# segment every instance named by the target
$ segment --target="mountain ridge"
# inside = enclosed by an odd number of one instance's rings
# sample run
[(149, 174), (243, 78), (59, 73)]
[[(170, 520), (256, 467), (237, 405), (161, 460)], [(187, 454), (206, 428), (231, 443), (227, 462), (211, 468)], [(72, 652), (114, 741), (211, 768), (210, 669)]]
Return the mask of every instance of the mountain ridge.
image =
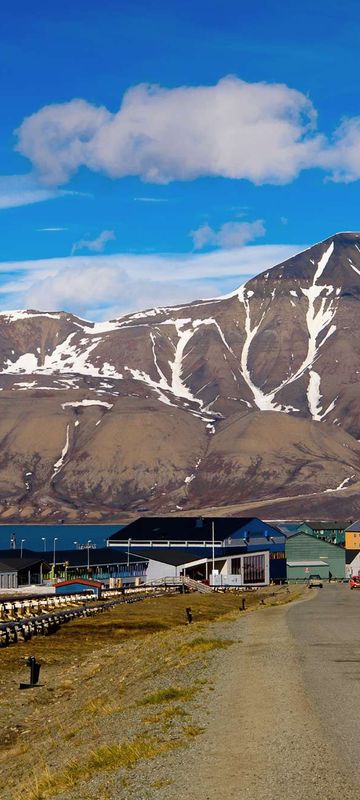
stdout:
[(321, 508), (329, 507), (332, 492), (353, 516), (359, 506), (356, 495), (360, 476), (360, 413), (358, 408), (360, 363), (360, 330), (356, 305), (360, 299), (360, 232), (340, 232), (250, 279), (230, 295), (133, 313), (105, 322), (90, 322), (68, 312), (0, 311), (0, 399), (3, 411), (0, 422), (0, 519), (51, 519), (58, 514), (70, 519), (105, 519), (147, 508), (149, 513), (190, 510), (209, 506), (218, 507), (270, 502), (276, 511), (278, 496), (282, 512), (291, 513), (291, 497), (316, 497)]

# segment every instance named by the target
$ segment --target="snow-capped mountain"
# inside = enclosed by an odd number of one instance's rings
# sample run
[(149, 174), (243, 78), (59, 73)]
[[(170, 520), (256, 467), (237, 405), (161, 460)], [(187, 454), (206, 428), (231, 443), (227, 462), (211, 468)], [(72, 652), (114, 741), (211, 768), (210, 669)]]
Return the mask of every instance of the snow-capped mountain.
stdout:
[(229, 296), (168, 308), (155, 308), (106, 323), (92, 323), (63, 312), (45, 313), (30, 311), (0, 313), (0, 400), (1, 406), (0, 515), (13, 519), (59, 516), (74, 518), (109, 518), (142, 508), (158, 512), (222, 507), (226, 514), (246, 509), (273, 516), (304, 515), (305, 511), (334, 515), (340, 502), (349, 517), (358, 511), (357, 491), (360, 475), (360, 327), (358, 316), (360, 293), (360, 233), (340, 233), (254, 278)]

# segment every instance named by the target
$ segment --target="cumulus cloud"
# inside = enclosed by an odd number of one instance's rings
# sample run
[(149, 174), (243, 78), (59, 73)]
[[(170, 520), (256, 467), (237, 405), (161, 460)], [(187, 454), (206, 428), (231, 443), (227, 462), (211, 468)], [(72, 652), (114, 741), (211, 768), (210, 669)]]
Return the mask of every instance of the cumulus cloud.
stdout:
[(202, 225), (191, 233), (195, 249), (201, 249), (206, 246), (213, 246), (228, 249), (240, 247), (257, 238), (265, 235), (266, 231), (263, 221), (259, 219), (252, 222), (245, 222), (232, 221), (224, 223), (218, 230), (213, 229), (206, 223)]
[[(185, 86), (169, 89), (156, 85), (141, 84), (126, 90), (119, 111), (113, 113), (103, 106), (95, 106), (83, 99), (45, 106), (24, 120), (17, 131), (17, 150), (30, 160), (44, 187), (58, 186), (67, 182), (82, 166), (115, 178), (138, 176), (145, 182), (164, 184), (177, 180), (191, 180), (203, 176), (225, 177), (231, 179), (246, 179), (256, 184), (285, 184), (297, 177), (301, 170), (316, 167), (326, 171), (332, 180), (350, 182), (360, 178), (360, 116), (344, 120), (330, 138), (317, 130), (317, 112), (310, 100), (305, 94), (284, 84), (246, 82), (235, 76), (227, 76), (212, 86)], [(152, 199), (138, 198), (148, 203)]]
[(255, 245), (224, 251), (214, 251), (210, 253), (175, 256), (161, 255), (130, 255), (126, 254), (70, 256), (66, 258), (13, 262), (0, 262), (0, 305), (1, 309), (18, 308), (36, 308), (42, 310), (68, 310), (91, 319), (106, 319), (126, 313), (155, 305), (174, 304), (219, 295), (233, 290), (248, 278), (288, 258), (304, 249), (304, 245)]
[(345, 119), (335, 131), (333, 136), (332, 143), (321, 151), (318, 156), (318, 164), (325, 169), (329, 170), (331, 179), (335, 182), (343, 182), (347, 183), (355, 181), (360, 178), (360, 116), (356, 117)]
[(115, 240), (116, 237), (114, 231), (110, 230), (105, 230), (100, 233), (98, 237), (92, 240), (86, 239), (82, 239), (74, 243), (72, 247), (71, 254), (73, 255), (77, 252), (84, 249), (88, 250), (92, 252), (101, 253), (104, 249), (108, 241)]
[(151, 183), (167, 183), (174, 180), (190, 180), (202, 176), (219, 176), (236, 179), (245, 178), (257, 184), (269, 182), (282, 184), (291, 181), (301, 169), (316, 161), (323, 144), (323, 137), (316, 133), (316, 112), (310, 100), (302, 93), (283, 84), (250, 83), (229, 75), (213, 86), (182, 87), (167, 89), (154, 85), (142, 84), (129, 89), (124, 95), (119, 112), (112, 113), (104, 107), (97, 107), (79, 98), (66, 103), (46, 106), (24, 120), (17, 132), (17, 150), (29, 159), (46, 185), (58, 185), (66, 182), (82, 166), (118, 178), (134, 174)]

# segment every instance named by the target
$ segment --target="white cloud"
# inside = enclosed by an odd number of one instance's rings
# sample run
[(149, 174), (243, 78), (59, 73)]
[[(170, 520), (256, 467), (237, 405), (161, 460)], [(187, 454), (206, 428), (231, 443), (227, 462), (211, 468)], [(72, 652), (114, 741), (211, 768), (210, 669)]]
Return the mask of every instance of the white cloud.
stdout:
[(319, 153), (318, 160), (319, 165), (325, 169), (330, 170), (331, 178), (334, 182), (343, 182), (347, 183), (355, 181), (360, 178), (360, 116), (356, 117), (345, 119), (335, 131), (332, 142), (329, 146)]
[(42, 228), (36, 230), (39, 232), (62, 232), (68, 230), (66, 227), (46, 227)]
[(17, 150), (29, 159), (47, 186), (64, 183), (82, 166), (119, 178), (129, 175), (137, 175), (150, 183), (166, 183), (173, 180), (191, 180), (200, 176), (219, 176), (238, 179), (244, 178), (257, 183), (286, 183), (294, 179), (301, 169), (315, 162), (323, 145), (323, 137), (316, 133), (316, 111), (307, 96), (282, 84), (248, 83), (230, 75), (213, 86), (181, 87), (170, 89), (144, 84), (129, 89), (125, 94), (119, 111), (113, 114), (104, 107), (96, 107), (80, 98), (66, 103), (46, 106), (24, 120), (18, 130)]
[[(74, 99), (69, 102), (45, 106), (24, 120), (17, 131), (17, 150), (30, 160), (43, 186), (43, 191), (65, 183), (83, 166), (115, 178), (137, 176), (149, 183), (165, 184), (174, 180), (191, 180), (203, 176), (225, 177), (231, 179), (246, 179), (256, 184), (285, 184), (293, 180), (304, 169), (316, 167), (326, 171), (333, 181), (351, 182), (360, 178), (360, 116), (343, 120), (330, 138), (317, 130), (317, 112), (307, 95), (284, 84), (246, 82), (235, 76), (227, 76), (212, 86), (184, 86), (168, 89), (155, 85), (141, 84), (126, 90), (119, 110), (114, 114), (103, 106), (96, 107), (83, 99)], [(38, 186), (32, 200), (29, 192), (27, 203), (49, 198), (41, 196)], [(162, 198), (134, 198), (143, 202), (161, 202)], [(20, 201), (13, 200), (13, 204), (24, 204), (20, 194)]]
[(159, 203), (168, 202), (168, 198), (159, 198), (153, 197), (144, 196), (140, 197), (134, 197), (134, 201), (136, 202), (155, 203)]
[(98, 237), (93, 240), (82, 239), (74, 243), (72, 247), (71, 255), (73, 255), (80, 250), (86, 249), (92, 252), (101, 253), (104, 249), (108, 241), (115, 240), (116, 237), (114, 231), (110, 230), (105, 230), (100, 233)]
[[(303, 249), (302, 245), (255, 245), (231, 250), (185, 256), (116, 254), (95, 256), (87, 255), (19, 262), (0, 262), (0, 308), (36, 308), (42, 310), (54, 310), (65, 309), (82, 315), (87, 318), (106, 319), (136, 310), (162, 304), (174, 304), (214, 296), (233, 290), (246, 279), (286, 259)], [(5, 278), (1, 282), (1, 272)]]
[(60, 197), (67, 193), (61, 190), (54, 188), (47, 188), (39, 185), (35, 178), (31, 175), (11, 175), (7, 176), (0, 176), (0, 209), (4, 209), (22, 206), (36, 203)]
[(47, 187), (40, 183), (37, 177), (30, 173), (25, 175), (12, 175), (0, 176), (0, 210), (28, 205), (68, 196), (73, 196), (92, 197), (91, 194), (80, 192)]
[(214, 246), (226, 249), (230, 249), (240, 247), (250, 242), (259, 237), (265, 235), (266, 231), (263, 220), (256, 220), (252, 222), (242, 222), (232, 221), (224, 223), (218, 230), (213, 229), (206, 223), (202, 225), (191, 233), (195, 249), (201, 249), (206, 246)]

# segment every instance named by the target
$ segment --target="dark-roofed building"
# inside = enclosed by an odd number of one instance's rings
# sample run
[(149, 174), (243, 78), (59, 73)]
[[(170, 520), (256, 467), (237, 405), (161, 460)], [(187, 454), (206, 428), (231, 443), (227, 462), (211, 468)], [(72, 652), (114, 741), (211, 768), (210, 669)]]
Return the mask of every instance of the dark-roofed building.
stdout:
[(12, 555), (13, 551), (8, 551), (4, 554), (3, 550), (0, 555), (0, 588), (16, 588), (27, 585), (40, 584), (49, 576), (50, 570), (50, 565), (43, 557), (38, 557), (35, 553), (20, 557), (16, 554)]
[(85, 578), (93, 578), (97, 580), (106, 581), (113, 579), (129, 577), (136, 578), (141, 578), (146, 574), (147, 560), (134, 554), (104, 547), (94, 549), (90, 548), (73, 550), (59, 550), (56, 554), (56, 562), (54, 572), (57, 577), (62, 577), (66, 579)]
[(214, 542), (215, 547), (236, 546), (241, 542), (246, 544), (257, 539), (284, 542), (283, 532), (255, 517), (170, 517), (141, 517), (110, 536), (108, 541), (109, 547), (127, 546), (129, 542), (142, 547), (212, 547)]
[(345, 531), (349, 523), (343, 520), (335, 521), (324, 521), (319, 520), (315, 521), (304, 521), (297, 527), (297, 531), (308, 533), (316, 537), (335, 544), (341, 545), (345, 545)]
[[(164, 574), (164, 564), (185, 570), (189, 574), (190, 567), (205, 580), (212, 571), (212, 552), (219, 563), (215, 569), (225, 576), (229, 576), (232, 569), (237, 569), (239, 575), (243, 575), (243, 566), (252, 563), (254, 575), (256, 571), (255, 563), (262, 564), (259, 574), (268, 576), (267, 580), (281, 582), (286, 580), (285, 545), (285, 533), (255, 517), (226, 518), (196, 517), (143, 517), (130, 524), (109, 538), (110, 549), (120, 549), (124, 552), (140, 555), (149, 559), (147, 574), (155, 577), (155, 571)], [(255, 555), (252, 562), (242, 557), (251, 554)], [(256, 562), (255, 554), (262, 554)], [(195, 562), (199, 568), (195, 571)], [(265, 567), (265, 562), (269, 564), (269, 568)], [(268, 554), (263, 558), (262, 553)]]
[(345, 553), (346, 565), (345, 569), (346, 571), (346, 578), (350, 579), (352, 576), (360, 574), (360, 548), (356, 549), (345, 549)]
[[(231, 548), (218, 548), (212, 558), (212, 551), (204, 548), (174, 547), (153, 547), (136, 550), (137, 557), (147, 558), (146, 579), (148, 583), (164, 577), (187, 577), (219, 586), (226, 586), (267, 585), (270, 581), (270, 552), (257, 550), (252, 553), (247, 553), (245, 546), (241, 549)], [(285, 566), (285, 559), (281, 560)], [(214, 577), (212, 574), (214, 566)]]
[(130, 576), (133, 580), (138, 577), (142, 578), (146, 572), (147, 561), (130, 553), (126, 553), (108, 548), (88, 548), (73, 550), (60, 550), (55, 553), (55, 569), (53, 561), (54, 552), (42, 553), (33, 552), (27, 549), (22, 551), (22, 560), (20, 556), (20, 550), (12, 550), (0, 551), (0, 562), (4, 557), (14, 559), (14, 556), (23, 563), (29, 558), (40, 560), (44, 557), (49, 567), (48, 579), (60, 578), (67, 579), (80, 578), (84, 579), (91, 578), (107, 582), (111, 579), (116, 579)]

